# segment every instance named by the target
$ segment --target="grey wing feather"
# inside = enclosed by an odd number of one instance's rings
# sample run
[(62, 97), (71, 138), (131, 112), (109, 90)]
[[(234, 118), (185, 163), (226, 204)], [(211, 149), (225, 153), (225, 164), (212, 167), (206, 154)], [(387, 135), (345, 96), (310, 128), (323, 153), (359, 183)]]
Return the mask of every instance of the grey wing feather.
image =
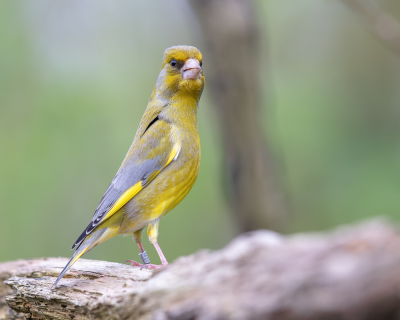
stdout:
[(156, 122), (152, 125), (147, 127), (146, 131), (152, 134), (144, 134), (140, 137), (141, 141), (141, 145), (148, 152), (139, 152), (144, 150), (142, 149), (132, 150), (132, 147), (136, 145), (134, 140), (131, 148), (128, 152), (127, 159), (123, 163), (102, 198), (98, 206), (90, 223), (82, 233), (74, 244), (72, 248), (78, 247), (89, 234), (101, 223), (103, 218), (108, 212), (115, 202), (120, 198), (123, 193), (140, 181), (143, 180), (153, 172), (157, 170), (162, 170), (169, 155), (168, 149), (160, 155), (151, 159), (146, 159), (147, 155), (153, 149), (159, 147), (160, 138), (164, 137), (167, 133), (166, 128), (166, 123), (161, 120)]
[(98, 206), (90, 223), (89, 224), (76, 241), (72, 247), (73, 250), (76, 247), (93, 231), (95, 227), (101, 223), (102, 219), (107, 213), (115, 202), (119, 199), (124, 192), (154, 171), (162, 169), (162, 157), (160, 156), (155, 158), (146, 160), (139, 164), (128, 160), (119, 170), (103, 196)]

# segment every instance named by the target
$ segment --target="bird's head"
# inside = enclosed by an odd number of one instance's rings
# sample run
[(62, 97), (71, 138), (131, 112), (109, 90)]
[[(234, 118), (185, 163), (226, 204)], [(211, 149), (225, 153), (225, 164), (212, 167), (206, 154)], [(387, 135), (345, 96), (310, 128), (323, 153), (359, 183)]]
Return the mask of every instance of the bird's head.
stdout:
[(202, 55), (197, 48), (190, 46), (175, 46), (167, 49), (165, 52), (161, 71), (158, 78), (155, 90), (155, 94), (162, 99), (169, 99), (176, 95), (183, 96), (190, 96), (194, 98), (198, 101), (199, 100), (204, 87), (205, 81), (202, 68)]

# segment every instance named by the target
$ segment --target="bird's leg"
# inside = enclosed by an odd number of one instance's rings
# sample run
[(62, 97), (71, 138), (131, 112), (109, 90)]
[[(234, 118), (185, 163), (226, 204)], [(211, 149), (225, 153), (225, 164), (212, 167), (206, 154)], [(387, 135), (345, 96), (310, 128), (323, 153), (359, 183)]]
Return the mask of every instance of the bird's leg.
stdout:
[(161, 265), (156, 267), (163, 267), (168, 265), (168, 263), (157, 241), (156, 241), (152, 244), (154, 245), (159, 256), (161, 261)]
[[(147, 228), (147, 232), (150, 242), (154, 245), (159, 256), (161, 261), (161, 265), (159, 265), (151, 264), (149, 259), (148, 258), (148, 263), (139, 264), (138, 262), (129, 260), (126, 262), (130, 262), (132, 266), (139, 266), (143, 268), (151, 269), (160, 268), (164, 267), (168, 265), (168, 263), (157, 241), (158, 233), (159, 220), (155, 220), (150, 223)], [(139, 248), (141, 248), (141, 243), (137, 241), (134, 233), (134, 238), (135, 240), (138, 244)]]
[(147, 264), (142, 267), (150, 269), (166, 267), (168, 263), (159, 245), (158, 244), (157, 239), (158, 235), (159, 219), (153, 221), (148, 225), (147, 230), (148, 237), (151, 243), (154, 245), (159, 256), (161, 261), (161, 265)]
[(139, 255), (141, 259), (143, 264), (141, 264), (133, 260), (128, 260), (123, 263), (130, 262), (132, 266), (138, 266), (142, 267), (147, 264), (150, 264), (150, 260), (146, 252), (147, 251), (144, 251), (141, 241), (141, 237), (142, 229), (133, 233), (133, 238), (137, 244), (139, 248), (140, 252)]
[(138, 246), (141, 253), (145, 252), (144, 251), (141, 241), (142, 240), (140, 240), (136, 242)]

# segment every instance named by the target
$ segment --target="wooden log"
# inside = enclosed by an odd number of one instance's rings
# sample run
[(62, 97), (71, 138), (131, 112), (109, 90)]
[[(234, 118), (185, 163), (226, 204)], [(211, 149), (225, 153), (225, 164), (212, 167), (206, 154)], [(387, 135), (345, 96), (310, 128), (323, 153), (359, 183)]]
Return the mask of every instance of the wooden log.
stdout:
[[(68, 259), (56, 258), (0, 263), (0, 279), (8, 279), (0, 288), (0, 304), (3, 319), (22, 319), (23, 314), (30, 319), (154, 319), (158, 320), (171, 319), (269, 319), (273, 320), (302, 319), (345, 319), (354, 320), (400, 319), (400, 235), (388, 222), (374, 221), (351, 227), (341, 228), (331, 233), (309, 234), (286, 236), (267, 231), (257, 231), (241, 235), (220, 251), (202, 251), (187, 257), (180, 258), (163, 270), (151, 271), (116, 263), (87, 260), (79, 260), (54, 291), (49, 289)], [(11, 309), (6, 310), (5, 301)]]

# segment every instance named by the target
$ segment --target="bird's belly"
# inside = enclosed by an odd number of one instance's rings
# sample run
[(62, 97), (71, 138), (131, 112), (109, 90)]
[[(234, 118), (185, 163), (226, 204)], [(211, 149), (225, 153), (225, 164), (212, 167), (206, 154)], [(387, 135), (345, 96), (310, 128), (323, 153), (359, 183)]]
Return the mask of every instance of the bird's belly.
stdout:
[(199, 158), (185, 163), (173, 162), (166, 168), (145, 188), (141, 191), (131, 200), (127, 203), (124, 209), (126, 217), (123, 228), (123, 233), (133, 232), (142, 228), (152, 221), (160, 218), (170, 211), (181, 202), (188, 193), (196, 181), (199, 169)]

